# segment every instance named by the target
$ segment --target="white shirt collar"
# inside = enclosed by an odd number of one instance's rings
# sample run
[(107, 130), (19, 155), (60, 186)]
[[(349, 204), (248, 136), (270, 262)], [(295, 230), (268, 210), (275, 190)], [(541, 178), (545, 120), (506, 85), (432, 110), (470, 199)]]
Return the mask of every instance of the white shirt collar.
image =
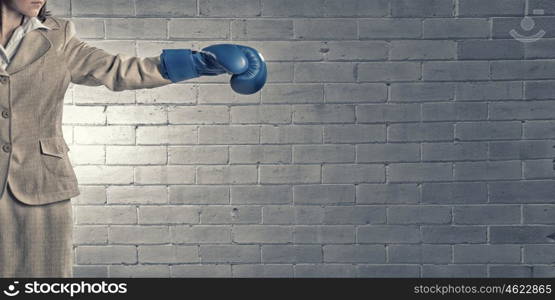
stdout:
[(37, 17), (30, 17), (26, 15), (24, 15), (22, 27), (24, 33), (26, 33), (38, 28), (43, 28), (48, 30), (52, 29), (42, 23)]

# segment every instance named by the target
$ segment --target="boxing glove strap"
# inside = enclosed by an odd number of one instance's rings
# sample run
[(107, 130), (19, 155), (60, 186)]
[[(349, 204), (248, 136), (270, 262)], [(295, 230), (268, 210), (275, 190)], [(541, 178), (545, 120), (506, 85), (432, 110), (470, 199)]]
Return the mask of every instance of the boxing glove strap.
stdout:
[(161, 56), (160, 54), (161, 62), (160, 70), (163, 77), (170, 80), (175, 83), (181, 81), (193, 78), (200, 76), (197, 69), (193, 56), (193, 51), (186, 49), (163, 49)]

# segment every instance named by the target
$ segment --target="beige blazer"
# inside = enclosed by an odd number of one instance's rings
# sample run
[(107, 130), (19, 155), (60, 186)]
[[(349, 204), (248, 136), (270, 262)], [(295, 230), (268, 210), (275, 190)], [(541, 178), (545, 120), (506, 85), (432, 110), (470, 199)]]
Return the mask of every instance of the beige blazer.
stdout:
[(160, 56), (148, 57), (137, 57), (118, 54), (114, 55), (81, 41), (76, 35), (75, 26), (72, 21), (54, 17), (49, 17), (42, 23), (52, 30), (34, 30), (26, 34), (21, 43), (19, 48), (6, 70), (0, 69), (0, 181), (1, 193), (5, 193), (8, 182), (14, 194), (21, 202), (33, 205), (46, 204), (74, 197), (80, 194), (76, 177), (67, 153), (70, 150), (62, 134), (62, 117), (64, 96), (70, 82), (91, 86), (103, 85), (114, 91), (159, 87), (173, 82), (160, 74)]

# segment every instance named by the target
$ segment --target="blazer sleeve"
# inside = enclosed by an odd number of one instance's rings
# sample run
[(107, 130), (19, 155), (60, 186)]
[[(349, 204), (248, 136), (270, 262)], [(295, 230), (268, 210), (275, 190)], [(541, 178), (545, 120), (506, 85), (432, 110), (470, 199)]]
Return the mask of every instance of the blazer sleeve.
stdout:
[(113, 55), (101, 49), (88, 44), (77, 37), (74, 23), (70, 20), (66, 20), (65, 33), (65, 42), (63, 51), (68, 70), (71, 76), (71, 82), (78, 84), (92, 86), (98, 86), (103, 85), (113, 91), (117, 91), (148, 88), (154, 88), (173, 83), (171, 80), (162, 75), (160, 56), (144, 57), (129, 56), (122, 54)]

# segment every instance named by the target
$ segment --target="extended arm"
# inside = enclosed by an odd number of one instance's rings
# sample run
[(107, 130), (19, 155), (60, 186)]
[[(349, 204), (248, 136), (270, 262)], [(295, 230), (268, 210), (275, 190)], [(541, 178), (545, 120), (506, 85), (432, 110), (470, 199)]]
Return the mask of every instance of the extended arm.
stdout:
[(159, 87), (173, 82), (161, 75), (161, 56), (145, 57), (128, 56), (121, 54), (113, 55), (102, 49), (92, 46), (81, 40), (77, 37), (74, 23), (68, 19), (65, 30), (66, 36), (64, 50), (65, 60), (69, 71), (71, 75), (71, 83), (93, 86), (105, 85), (108, 89), (115, 91)]

